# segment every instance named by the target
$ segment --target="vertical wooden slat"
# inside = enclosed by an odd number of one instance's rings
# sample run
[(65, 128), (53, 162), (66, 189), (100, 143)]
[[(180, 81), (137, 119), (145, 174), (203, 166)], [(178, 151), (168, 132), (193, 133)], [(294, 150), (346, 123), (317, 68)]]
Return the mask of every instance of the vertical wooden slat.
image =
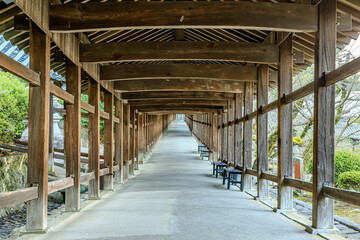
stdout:
[(324, 184), (334, 185), (334, 134), (335, 102), (335, 85), (326, 87), (324, 83), (324, 74), (335, 69), (336, 50), (336, 0), (322, 0), (318, 6), (318, 31), (316, 35), (315, 64), (314, 121), (314, 134), (313, 159), (314, 163), (313, 182), (313, 214), (312, 221), (313, 227), (320, 229), (329, 229), (334, 227), (334, 205), (333, 200), (324, 196), (323, 191)]
[(284, 40), (280, 46), (280, 59), (279, 70), (278, 93), (278, 133), (278, 205), (278, 209), (283, 210), (292, 210), (293, 206), (293, 193), (291, 187), (285, 186), (284, 182), (285, 176), (292, 177), (293, 173), (293, 168), (292, 149), (293, 145), (292, 136), (292, 104), (284, 104), (281, 100), (284, 95), (290, 93), (292, 90), (293, 58), (292, 53), (292, 37), (290, 36)]
[[(242, 187), (243, 187), (242, 191), (244, 191), (250, 188), (250, 176), (244, 173), (246, 173), (246, 169), (251, 168), (252, 160), (252, 120), (245, 120), (243, 126), (243, 166), (242, 183), (243, 181)], [(245, 83), (244, 92), (244, 115), (246, 115), (252, 112), (253, 110), (253, 102), (254, 94), (253, 90), (254, 86), (253, 87), (253, 82), (247, 82)]]
[[(241, 154), (242, 130), (242, 124), (238, 124), (234, 125), (234, 167), (242, 163), (241, 160)], [(242, 94), (238, 93), (239, 94), (235, 94), (235, 101), (234, 112), (235, 110), (234, 117), (236, 119), (238, 119), (242, 117)]]
[(95, 107), (95, 113), (89, 115), (89, 127), (88, 131), (89, 143), (89, 157), (88, 172), (95, 172), (95, 178), (89, 181), (89, 199), (100, 199), (100, 178), (99, 174), (100, 168), (100, 84), (93, 79), (89, 77), (88, 84), (89, 88), (88, 90), (89, 98), (89, 103)]
[(124, 160), (124, 180), (129, 178), (129, 170), (130, 150), (130, 105), (125, 103), (124, 102), (123, 111), (123, 136), (124, 142), (123, 140), (124, 157), (123, 162)]
[[(267, 138), (268, 121), (267, 114), (263, 114), (258, 112), (257, 117), (257, 170), (257, 193), (259, 198), (268, 198), (268, 181), (260, 176), (262, 172), (268, 172), (268, 136)], [(269, 73), (268, 66), (263, 64), (258, 67), (258, 72), (257, 93), (257, 109), (261, 109), (263, 105), (267, 105), (268, 99)]]
[(115, 173), (115, 179), (118, 179), (122, 184), (123, 180), (123, 106), (122, 101), (121, 101), (117, 99), (115, 101), (115, 116), (119, 119), (119, 123), (115, 123), (115, 164), (119, 166), (119, 171)]
[(104, 163), (105, 167), (109, 167), (109, 174), (105, 175), (104, 178), (104, 189), (107, 190), (113, 190), (113, 128), (114, 130), (113, 123), (114, 117), (113, 113), (114, 103), (114, 98), (113, 94), (105, 90), (104, 95), (104, 111), (108, 113), (109, 113), (109, 119), (105, 119), (104, 122)]
[(31, 231), (44, 230), (47, 226), (47, 205), (48, 171), (49, 137), (49, 113), (50, 91), (50, 39), (37, 25), (32, 22), (30, 24), (30, 68), (35, 71), (40, 73), (40, 87), (34, 87), (30, 85), (29, 90), (29, 121), (28, 170), (27, 181), (28, 185), (38, 184), (38, 198), (27, 202), (27, 221), (26, 230)]
[(80, 208), (80, 170), (81, 134), (81, 69), (69, 60), (67, 60), (66, 65), (66, 90), (74, 96), (74, 104), (66, 104), (66, 116), (64, 134), (64, 140), (67, 146), (72, 146), (65, 149), (66, 161), (66, 177), (74, 176), (74, 186), (70, 187), (65, 190), (65, 209), (68, 211), (78, 211)]

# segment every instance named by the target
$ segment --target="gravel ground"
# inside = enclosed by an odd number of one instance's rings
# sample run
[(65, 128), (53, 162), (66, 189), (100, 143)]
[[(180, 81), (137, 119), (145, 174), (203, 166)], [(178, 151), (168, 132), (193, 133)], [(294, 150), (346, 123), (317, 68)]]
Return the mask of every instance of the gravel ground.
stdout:
[[(23, 208), (23, 209), (14, 214), (10, 215), (7, 216), (0, 219), (0, 239), (7, 239), (10, 235), (10, 233), (14, 230), (12, 229), (19, 228), (25, 226), (26, 222), (26, 207)], [(48, 207), (48, 211), (51, 215), (51, 211), (52, 211), (59, 208), (63, 204), (51, 203), (49, 201)]]

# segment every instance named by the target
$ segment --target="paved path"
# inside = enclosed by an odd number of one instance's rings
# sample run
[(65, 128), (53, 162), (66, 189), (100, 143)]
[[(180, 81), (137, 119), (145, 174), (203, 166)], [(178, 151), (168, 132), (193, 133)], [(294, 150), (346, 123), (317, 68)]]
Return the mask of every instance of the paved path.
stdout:
[(269, 208), (236, 189), (228, 190), (222, 184), (222, 180), (212, 177), (212, 167), (208, 161), (201, 161), (197, 152), (197, 145), (184, 122), (174, 122), (157, 146), (150, 159), (141, 166), (140, 174), (129, 180), (116, 191), (107, 195), (102, 199), (85, 208), (81, 212), (73, 214), (70, 218), (59, 224), (40, 238), (47, 239), (152, 239), (246, 239), (283, 239), (290, 240), (319, 239), (307, 233), (304, 228), (281, 215), (275, 213)]

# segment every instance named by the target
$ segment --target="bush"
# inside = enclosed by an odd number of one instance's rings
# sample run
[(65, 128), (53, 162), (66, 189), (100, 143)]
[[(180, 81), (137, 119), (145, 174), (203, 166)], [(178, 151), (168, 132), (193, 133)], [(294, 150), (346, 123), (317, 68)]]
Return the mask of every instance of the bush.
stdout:
[(338, 182), (339, 180), (339, 187), (346, 189), (358, 191), (360, 191), (360, 171), (348, 171), (350, 172), (345, 172), (340, 174), (339, 177)]
[[(355, 171), (360, 171), (360, 155), (352, 152), (343, 150), (344, 151), (335, 151), (335, 182), (336, 186), (339, 182), (338, 183), (339, 177), (339, 175), (346, 172)], [(311, 173), (313, 172), (313, 162), (312, 160), (309, 164), (308, 168), (308, 172)]]
[(28, 102), (29, 96), (28, 83), (9, 73), (4, 72), (0, 71), (0, 142), (6, 143), (12, 141), (13, 138), (21, 135), (26, 126), (22, 120), (27, 119), (28, 113)]

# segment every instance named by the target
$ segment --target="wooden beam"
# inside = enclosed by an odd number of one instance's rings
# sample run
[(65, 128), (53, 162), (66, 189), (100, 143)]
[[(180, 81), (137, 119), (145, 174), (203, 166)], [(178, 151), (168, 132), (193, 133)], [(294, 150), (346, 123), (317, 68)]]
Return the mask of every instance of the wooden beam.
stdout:
[(280, 46), (280, 59), (279, 70), (278, 93), (278, 107), (279, 105), (278, 114), (278, 182), (278, 204), (277, 208), (284, 211), (288, 211), (293, 209), (293, 192), (292, 188), (285, 185), (285, 176), (292, 177), (293, 175), (293, 157), (292, 150), (293, 146), (292, 109), (292, 104), (285, 104), (282, 97), (293, 91), (292, 90), (293, 62), (292, 45), (292, 37), (290, 36), (283, 41), (283, 42)]
[(38, 188), (37, 186), (35, 187), (31, 187), (18, 190), (14, 191), (4, 192), (0, 193), (0, 208), (2, 208), (13, 205), (18, 204), (20, 204), (26, 201), (35, 200), (38, 196)]
[(277, 31), (302, 32), (312, 32), (317, 30), (317, 17), (316, 6), (312, 5), (292, 4), (279, 3), (279, 4), (259, 2), (145, 2), (106, 2), (104, 3), (95, 3), (56, 5), (50, 6), (50, 30), (56, 32), (79, 32), (109, 30), (140, 29), (143, 28), (147, 29), (178, 28), (212, 28), (235, 29), (247, 29)]
[(151, 79), (177, 79), (181, 78), (192, 79), (230, 80), (250, 80), (257, 81), (257, 70), (255, 66), (222, 65), (210, 64), (124, 64), (122, 65), (110, 65), (102, 66), (100, 77), (102, 81), (134, 80)]
[(66, 177), (74, 176), (74, 186), (66, 189), (65, 202), (65, 207), (67, 211), (78, 211), (80, 208), (80, 168), (81, 162), (80, 158), (81, 146), (81, 68), (74, 64), (69, 60), (67, 60), (66, 67), (66, 80), (67, 91), (74, 96), (74, 105), (66, 104), (66, 113), (64, 134), (66, 162)]
[(134, 175), (135, 173), (134, 171), (136, 167), (135, 151), (135, 137), (136, 119), (136, 113), (135, 108), (130, 106), (130, 121), (132, 128), (131, 126), (130, 133), (130, 141), (131, 139), (130, 146), (130, 155), (131, 163), (130, 174)]
[(168, 107), (150, 106), (143, 106), (145, 107), (138, 108), (136, 109), (140, 112), (151, 112), (170, 111), (174, 111), (172, 112), (180, 111), (184, 111), (203, 112), (205, 113), (210, 112), (217, 112), (222, 109), (220, 109), (215, 107), (210, 107), (192, 106), (186, 106)]
[(89, 199), (100, 199), (100, 86), (98, 82), (91, 78), (89, 78), (88, 83), (89, 104), (93, 105), (95, 109), (94, 114), (89, 114), (89, 127), (88, 131), (89, 143), (89, 157), (88, 172), (94, 172), (95, 178), (89, 181)]
[[(248, 120), (243, 122), (243, 162), (242, 164), (243, 168), (243, 173), (246, 173), (247, 169), (251, 168), (252, 160), (252, 120)], [(252, 112), (253, 108), (254, 92), (253, 94), (254, 88), (253, 90), (254, 86), (252, 82), (247, 82), (246, 84), (245, 82), (244, 93), (244, 115), (246, 115)], [(251, 177), (246, 174), (242, 174), (242, 187), (244, 187), (240, 190), (244, 191), (250, 189), (250, 178)]]
[(226, 106), (228, 101), (224, 100), (203, 100), (183, 99), (169, 99), (165, 100), (161, 99), (151, 99), (149, 100), (129, 100), (128, 103), (132, 106), (137, 106), (156, 105), (172, 105), (176, 104), (189, 105), (197, 105), (202, 106), (200, 105), (217, 106)]
[(50, 86), (50, 92), (54, 95), (63, 100), (64, 100), (65, 103), (70, 104), (74, 104), (74, 95), (73, 95), (60, 87), (56, 86), (55, 84), (51, 83)]
[(334, 186), (334, 151), (335, 147), (334, 138), (335, 112), (335, 85), (325, 86), (324, 81), (324, 73), (329, 72), (335, 69), (336, 51), (336, 1), (330, 0), (323, 0), (318, 6), (319, 15), (318, 24), (318, 31), (316, 37), (315, 70), (314, 115), (313, 166), (313, 176), (312, 227), (319, 229), (334, 229), (334, 200), (325, 197), (323, 193), (325, 183), (330, 186)]
[(80, 48), (80, 62), (101, 63), (113, 62), (132, 61), (152, 61), (169, 60), (180, 61), (187, 60), (230, 61), (256, 63), (278, 63), (278, 46), (273, 44), (234, 42), (214, 42), (210, 41), (204, 42), (185, 41), (173, 42), (120, 42), (89, 44), (83, 44)]
[(119, 179), (120, 183), (123, 183), (123, 102), (117, 99), (115, 101), (115, 116), (119, 118), (119, 123), (115, 124), (115, 164), (119, 166), (119, 172), (115, 174), (115, 179)]
[[(74, 179), (71, 177), (67, 177), (65, 178), (64, 178), (49, 182), (48, 185), (48, 194), (50, 194), (61, 190), (70, 188), (74, 186)], [(80, 181), (80, 178), (79, 179)]]
[(244, 86), (242, 81), (233, 81), (211, 80), (200, 80), (178, 79), (154, 79), (152, 80), (136, 80), (118, 81), (114, 83), (114, 90), (120, 92), (127, 92), (150, 91), (204, 91), (238, 93), (242, 92)]
[(36, 72), (31, 69), (30, 69), (1, 52), (0, 53), (0, 66), (3, 70), (7, 71), (20, 78), (27, 81), (30, 85), (35, 86), (40, 86), (40, 75)]
[[(235, 128), (234, 141), (234, 167), (239, 166), (237, 165), (242, 165), (241, 151), (242, 133), (242, 124), (237, 124), (233, 127)], [(235, 97), (235, 114), (234, 119), (238, 119), (242, 117), (243, 112), (242, 111), (243, 105), (243, 94), (236, 94)]]
[[(257, 114), (256, 124), (257, 134), (257, 194), (258, 198), (263, 199), (268, 198), (269, 191), (268, 186), (268, 180), (261, 178), (261, 172), (268, 172), (268, 116), (260, 111)], [(257, 84), (257, 109), (260, 109), (268, 103), (269, 76), (269, 69), (268, 65), (259, 65), (259, 80)]]
[(123, 138), (124, 136), (123, 145), (123, 151), (124, 157), (123, 155), (124, 166), (125, 164), (123, 173), (124, 175), (124, 180), (127, 180), (129, 176), (129, 172), (130, 148), (130, 105), (124, 103), (123, 106)]
[(229, 100), (234, 99), (234, 94), (232, 93), (216, 92), (211, 92), (189, 91), (186, 92), (182, 91), (165, 91), (161, 92), (155, 91), (143, 91), (139, 92), (135, 92), (121, 93), (121, 98), (125, 100), (147, 100), (151, 99), (156, 100), (154, 99), (161, 100), (176, 99), (209, 100)]
[(109, 118), (105, 120), (104, 121), (104, 164), (106, 169), (108, 167), (111, 174), (105, 176), (104, 179), (104, 189), (107, 190), (113, 190), (113, 157), (113, 129), (114, 131), (113, 121), (114, 98), (114, 96), (110, 93), (106, 91), (104, 93), (104, 108), (105, 112), (109, 113)]
[(34, 71), (40, 73), (40, 87), (35, 87), (30, 85), (29, 92), (29, 133), (28, 156), (28, 169), (27, 184), (31, 186), (38, 183), (38, 198), (27, 202), (27, 224), (26, 229), (29, 231), (43, 231), (47, 226), (47, 201), (48, 179), (48, 164), (49, 142), (49, 133), (50, 89), (50, 38), (35, 24), (31, 21), (30, 26), (30, 68)]
[(82, 109), (87, 111), (89, 113), (94, 114), (95, 112), (95, 106), (92, 105), (83, 101), (81, 101), (81, 107)]

